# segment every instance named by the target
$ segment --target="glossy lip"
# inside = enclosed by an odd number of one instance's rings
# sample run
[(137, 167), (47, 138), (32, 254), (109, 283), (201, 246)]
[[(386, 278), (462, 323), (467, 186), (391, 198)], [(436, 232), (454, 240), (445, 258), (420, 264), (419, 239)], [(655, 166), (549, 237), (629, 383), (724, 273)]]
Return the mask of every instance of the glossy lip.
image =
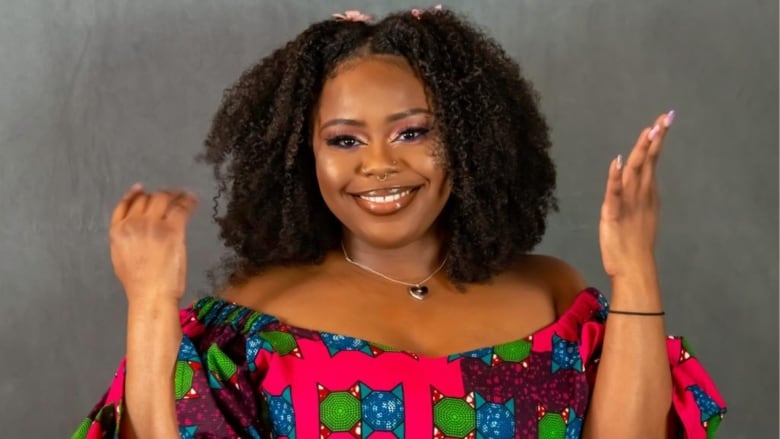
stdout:
[(398, 193), (408, 190), (412, 190), (415, 191), (423, 185), (394, 185), (392, 186), (381, 187), (373, 188), (368, 190), (357, 192), (349, 192), (350, 195), (355, 196), (383, 196), (390, 195), (392, 190)]
[[(384, 203), (376, 203), (363, 199), (357, 194), (353, 196), (358, 206), (369, 214), (382, 216), (393, 214), (405, 208), (413, 201), (421, 186), (412, 186), (410, 187), (403, 187), (402, 190), (411, 189), (411, 193), (398, 200)], [(391, 188), (384, 188), (385, 190)]]

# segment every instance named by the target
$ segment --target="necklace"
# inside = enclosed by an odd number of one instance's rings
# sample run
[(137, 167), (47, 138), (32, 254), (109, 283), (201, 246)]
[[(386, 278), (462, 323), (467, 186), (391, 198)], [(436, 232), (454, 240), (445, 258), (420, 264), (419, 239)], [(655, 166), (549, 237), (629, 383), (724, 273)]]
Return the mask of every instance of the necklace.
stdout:
[(428, 281), (442, 269), (447, 261), (447, 257), (444, 258), (439, 266), (428, 276), (424, 279), (416, 283), (409, 283), (392, 278), (369, 267), (355, 261), (348, 256), (343, 241), (342, 241), (341, 245), (345, 260), (349, 263), (371, 273), (379, 276), (389, 281), (407, 286), (410, 296), (417, 300), (423, 300), (429, 292), (428, 287), (423, 284)]

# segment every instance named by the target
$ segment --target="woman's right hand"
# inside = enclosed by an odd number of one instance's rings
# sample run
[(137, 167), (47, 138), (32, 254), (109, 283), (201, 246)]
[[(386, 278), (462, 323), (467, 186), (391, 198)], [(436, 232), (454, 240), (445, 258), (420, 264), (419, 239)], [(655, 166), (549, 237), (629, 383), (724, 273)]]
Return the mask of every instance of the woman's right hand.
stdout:
[(125, 390), (125, 416), (120, 429), (122, 438), (179, 438), (173, 388), (174, 370), (178, 350), (182, 337), (178, 309), (185, 290), (186, 258), (186, 225), (197, 204), (195, 196), (182, 191), (161, 191), (147, 194), (139, 184), (135, 184), (122, 198), (112, 214), (109, 236), (112, 261), (116, 275), (124, 287), (128, 300), (128, 321)]
[(194, 195), (183, 191), (161, 191), (153, 193), (146, 193), (140, 184), (134, 184), (119, 202), (113, 211), (109, 233), (111, 257), (115, 272), (125, 290), (129, 302), (168, 300), (180, 301), (185, 291), (186, 259), (186, 228), (188, 221), (199, 201)]

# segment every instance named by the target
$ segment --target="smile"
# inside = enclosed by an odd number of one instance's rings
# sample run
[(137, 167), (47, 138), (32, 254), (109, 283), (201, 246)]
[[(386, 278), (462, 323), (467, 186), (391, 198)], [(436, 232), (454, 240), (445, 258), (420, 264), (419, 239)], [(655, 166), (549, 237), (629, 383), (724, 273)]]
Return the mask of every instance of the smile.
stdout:
[(420, 187), (404, 187), (402, 188), (392, 188), (370, 191), (353, 195), (360, 207), (372, 214), (379, 215), (385, 215), (392, 214), (402, 209), (410, 204)]
[(396, 192), (385, 196), (377, 196), (361, 195), (359, 196), (361, 199), (375, 203), (387, 203), (397, 201), (411, 194), (412, 189), (407, 189), (401, 192), (395, 191)]

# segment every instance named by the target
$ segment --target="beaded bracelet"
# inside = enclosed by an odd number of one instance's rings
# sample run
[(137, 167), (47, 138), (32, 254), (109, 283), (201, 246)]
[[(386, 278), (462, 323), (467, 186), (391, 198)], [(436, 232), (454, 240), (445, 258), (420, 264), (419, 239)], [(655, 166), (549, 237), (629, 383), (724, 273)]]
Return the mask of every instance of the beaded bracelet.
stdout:
[(614, 310), (610, 309), (608, 312), (611, 314), (633, 315), (638, 316), (661, 316), (665, 315), (665, 311), (657, 312), (644, 312), (626, 311)]

